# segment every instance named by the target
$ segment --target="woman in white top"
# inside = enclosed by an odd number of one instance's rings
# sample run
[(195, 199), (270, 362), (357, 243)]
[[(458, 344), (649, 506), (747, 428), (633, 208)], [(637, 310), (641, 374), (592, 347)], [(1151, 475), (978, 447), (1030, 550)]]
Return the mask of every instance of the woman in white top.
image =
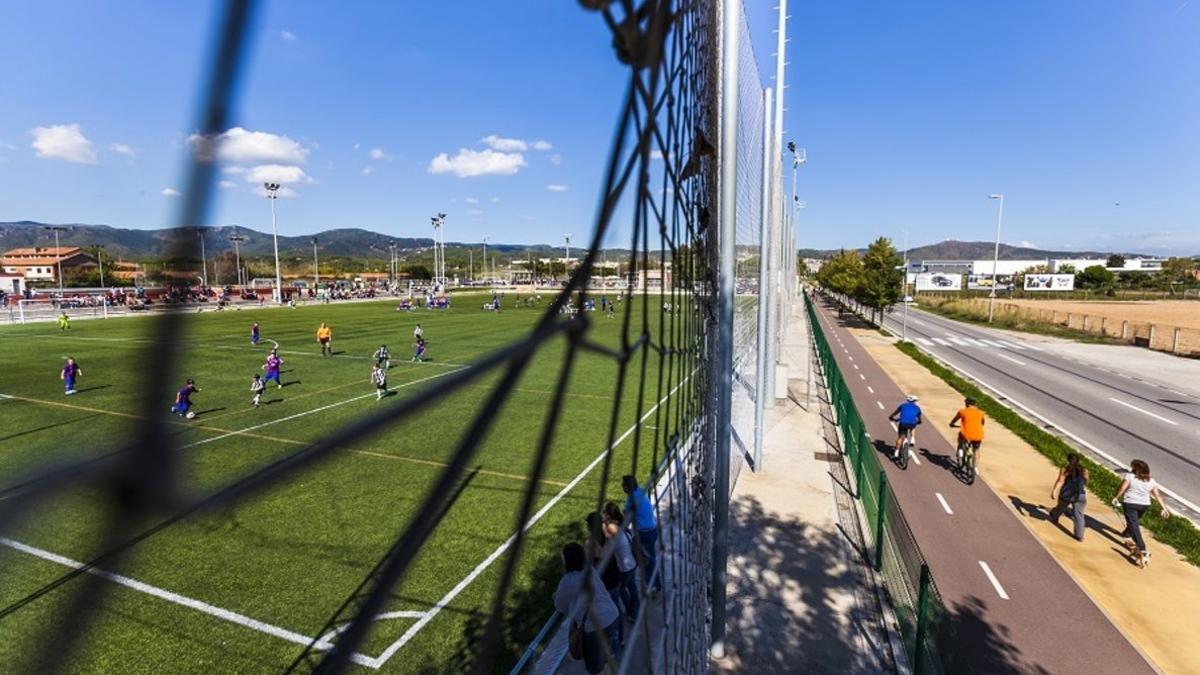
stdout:
[(616, 542), (614, 554), (621, 579), (619, 597), (624, 610), (623, 615), (631, 621), (636, 621), (640, 606), (640, 597), (636, 582), (637, 563), (633, 550), (631, 536), (624, 522), (624, 515), (615, 502), (607, 502), (604, 507), (604, 528), (609, 539)]
[(1152, 497), (1158, 501), (1162, 508), (1163, 518), (1170, 518), (1171, 514), (1160, 493), (1158, 484), (1151, 476), (1148, 464), (1144, 460), (1136, 459), (1131, 462), (1131, 472), (1125, 475), (1112, 504), (1122, 506), (1126, 522), (1126, 529), (1123, 534), (1132, 538), (1137, 549), (1135, 562), (1143, 568), (1148, 564), (1149, 556), (1140, 528), (1140, 519), (1150, 507)]
[[(611, 652), (615, 660), (619, 658), (620, 650), (618, 624), (620, 613), (603, 584), (596, 570), (587, 563), (584, 547), (580, 543), (572, 542), (564, 546), (561, 553), (564, 566), (564, 573), (553, 596), (555, 608), (567, 617), (568, 625), (580, 624), (584, 632), (584, 662), (587, 672), (593, 674), (602, 672)], [(585, 581), (590, 578), (589, 587), (585, 590)]]

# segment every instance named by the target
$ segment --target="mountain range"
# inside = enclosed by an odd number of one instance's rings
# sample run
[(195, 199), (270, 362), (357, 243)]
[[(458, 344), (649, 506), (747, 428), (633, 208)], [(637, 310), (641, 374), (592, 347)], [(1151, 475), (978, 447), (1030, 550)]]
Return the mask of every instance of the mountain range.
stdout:
[[(909, 260), (987, 260), (993, 257), (996, 242), (946, 240), (932, 244), (910, 248), (906, 253)], [(998, 259), (1005, 260), (1104, 258), (1115, 253), (1127, 258), (1144, 257), (1160, 257), (1142, 253), (1117, 251), (1051, 250), (1017, 246), (1000, 243)], [(827, 258), (839, 251), (835, 250), (812, 249), (800, 249), (800, 256), (810, 258)], [(859, 248), (860, 253), (866, 248)]]

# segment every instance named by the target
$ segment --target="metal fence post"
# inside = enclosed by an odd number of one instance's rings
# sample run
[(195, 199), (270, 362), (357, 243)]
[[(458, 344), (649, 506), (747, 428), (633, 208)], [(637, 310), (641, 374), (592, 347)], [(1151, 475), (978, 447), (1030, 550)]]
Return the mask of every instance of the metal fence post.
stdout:
[(887, 497), (888, 488), (886, 474), (883, 470), (880, 470), (880, 478), (877, 507), (878, 511), (877, 515), (874, 568), (876, 572), (880, 572), (882, 567), (883, 542), (886, 510), (884, 504)]
[(927, 605), (928, 601), (928, 593), (931, 577), (930, 571), (927, 564), (922, 564), (920, 572), (920, 584), (917, 605), (917, 618), (913, 660), (913, 669), (914, 675), (923, 675), (924, 667), (925, 639), (928, 617)]
[(772, 255), (770, 217), (771, 132), (772, 124), (772, 89), (766, 88), (763, 93), (764, 112), (763, 116), (764, 132), (763, 136), (762, 187), (760, 198), (761, 208), (759, 256), (759, 282), (756, 350), (757, 348), (754, 420), (754, 471), (762, 471), (762, 450), (765, 432), (764, 428), (767, 400), (775, 400), (772, 385), (774, 367), (771, 307), (776, 294), (771, 284)]

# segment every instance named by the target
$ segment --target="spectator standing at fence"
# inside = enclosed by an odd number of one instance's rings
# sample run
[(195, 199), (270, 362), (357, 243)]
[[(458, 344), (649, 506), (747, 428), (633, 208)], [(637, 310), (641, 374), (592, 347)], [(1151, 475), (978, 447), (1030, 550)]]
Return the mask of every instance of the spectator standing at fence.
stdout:
[(636, 532), (636, 550), (640, 553), (644, 566), (646, 588), (653, 591), (661, 590), (661, 577), (657, 575), (656, 556), (656, 548), (658, 537), (658, 529), (656, 515), (652, 504), (632, 475), (625, 475), (622, 479), (622, 487), (627, 496), (625, 511), (633, 513), (632, 524)]
[(624, 616), (630, 621), (635, 621), (640, 607), (640, 599), (636, 579), (636, 559), (633, 553), (633, 544), (631, 535), (624, 526), (624, 515), (619, 507), (614, 502), (607, 502), (604, 507), (604, 528), (609, 539), (616, 542), (614, 554), (621, 581), (619, 597)]
[(583, 634), (583, 660), (588, 673), (595, 674), (603, 671), (610, 651), (615, 661), (619, 659), (621, 647), (619, 640), (619, 612), (608, 593), (604, 591), (602, 582), (595, 569), (588, 564), (584, 547), (578, 543), (572, 542), (565, 545), (561, 552), (564, 571), (553, 597), (554, 607), (567, 618), (569, 630), (581, 630)]
[(1158, 483), (1151, 477), (1149, 465), (1141, 459), (1134, 459), (1131, 464), (1131, 471), (1126, 474), (1113, 501), (1113, 505), (1122, 507), (1126, 522), (1126, 528), (1122, 536), (1132, 537), (1133, 543), (1131, 549), (1136, 545), (1135, 562), (1141, 567), (1147, 567), (1150, 556), (1140, 529), (1140, 521), (1145, 512), (1149, 510), (1152, 497), (1158, 501), (1162, 508), (1163, 518), (1170, 518), (1171, 513), (1161, 495)]
[(599, 512), (592, 512), (587, 515), (585, 522), (588, 532), (588, 537), (585, 543), (585, 549), (587, 556), (593, 567), (599, 571), (601, 580), (614, 605), (618, 607), (618, 619), (617, 624), (618, 642), (623, 642), (623, 617), (620, 611), (621, 576), (617, 562), (615, 552), (605, 561), (606, 551), (610, 538), (603, 522), (603, 515)]
[(1067, 465), (1061, 468), (1051, 491), (1051, 499), (1056, 499), (1055, 493), (1057, 489), (1057, 504), (1050, 512), (1050, 518), (1056, 525), (1061, 516), (1069, 510), (1074, 520), (1074, 537), (1079, 541), (1083, 541), (1085, 528), (1086, 486), (1089, 476), (1086, 468), (1081, 465), (1078, 454), (1073, 452), (1067, 454)]

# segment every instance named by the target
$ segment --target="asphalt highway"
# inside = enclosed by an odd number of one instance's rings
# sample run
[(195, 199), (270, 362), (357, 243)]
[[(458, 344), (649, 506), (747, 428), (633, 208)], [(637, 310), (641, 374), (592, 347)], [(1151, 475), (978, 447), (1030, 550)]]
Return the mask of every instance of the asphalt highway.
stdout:
[(877, 445), (887, 478), (949, 610), (955, 633), (960, 672), (987, 673), (1152, 673), (1154, 669), (1013, 514), (1010, 507), (980, 480), (969, 486), (952, 471), (954, 448), (935, 430), (922, 426), (915, 434), (918, 451), (903, 472), (883, 453), (897, 435), (887, 417), (904, 395), (839, 319), (835, 304), (818, 299), (818, 318), (872, 440)]
[[(884, 319), (887, 327), (899, 334), (905, 330), (909, 340), (974, 380), (1013, 407), (1042, 422), (1049, 431), (1056, 432), (1101, 463), (1115, 469), (1126, 469), (1133, 458), (1148, 461), (1153, 475), (1164, 487), (1177, 511), (1200, 523), (1200, 396), (1171, 385), (1168, 378), (1158, 378), (1154, 372), (1132, 371), (1125, 365), (1084, 361), (1064, 352), (1059, 341), (965, 324), (910, 307), (905, 329), (902, 308), (897, 308)], [(1141, 348), (1115, 346), (1107, 349), (1134, 350)]]

